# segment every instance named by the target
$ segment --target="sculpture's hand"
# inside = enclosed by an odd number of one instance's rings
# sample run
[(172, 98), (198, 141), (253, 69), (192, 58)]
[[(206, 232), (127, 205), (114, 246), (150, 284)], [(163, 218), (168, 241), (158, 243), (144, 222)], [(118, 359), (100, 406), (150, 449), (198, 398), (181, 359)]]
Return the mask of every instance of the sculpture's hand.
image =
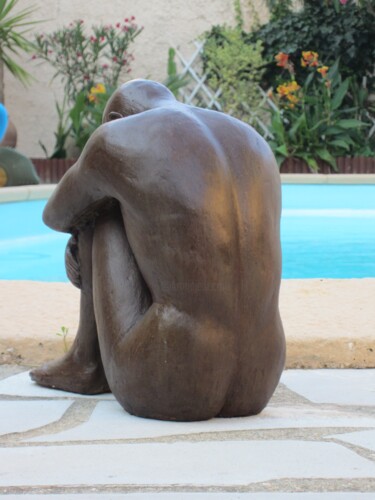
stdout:
[(79, 259), (78, 241), (78, 237), (74, 234), (68, 241), (65, 253), (65, 264), (67, 275), (69, 279), (77, 288), (81, 288), (81, 279)]

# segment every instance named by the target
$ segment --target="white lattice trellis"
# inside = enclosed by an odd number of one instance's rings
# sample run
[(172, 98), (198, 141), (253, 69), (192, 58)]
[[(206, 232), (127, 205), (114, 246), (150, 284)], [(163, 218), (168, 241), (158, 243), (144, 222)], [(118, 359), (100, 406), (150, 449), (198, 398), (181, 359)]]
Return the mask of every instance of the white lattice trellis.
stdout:
[[(181, 68), (181, 77), (189, 77), (189, 83), (184, 87), (179, 90), (179, 95), (182, 101), (188, 104), (196, 105), (221, 111), (222, 108), (218, 99), (221, 93), (220, 87), (215, 93), (206, 84), (206, 75), (203, 74), (201, 56), (203, 49), (204, 42), (194, 41), (195, 48), (192, 54), (189, 58), (185, 58), (179, 49), (175, 47), (175, 52), (178, 59), (177, 63)], [(273, 138), (272, 134), (268, 127), (266, 120), (264, 120), (264, 108), (268, 105), (269, 107), (276, 108), (275, 103), (269, 98), (264, 90), (258, 87), (259, 93), (259, 103), (253, 110), (245, 103), (241, 104), (248, 117), (248, 121), (260, 131), (265, 138)]]

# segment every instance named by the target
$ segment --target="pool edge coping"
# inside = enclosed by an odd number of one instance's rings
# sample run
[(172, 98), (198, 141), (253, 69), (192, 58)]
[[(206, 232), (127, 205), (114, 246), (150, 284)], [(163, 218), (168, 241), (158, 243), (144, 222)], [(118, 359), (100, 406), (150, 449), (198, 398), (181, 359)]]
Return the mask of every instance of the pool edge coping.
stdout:
[(352, 184), (369, 184), (367, 185), (375, 184), (375, 174), (316, 174), (312, 173), (310, 174), (280, 174), (282, 184), (328, 184), (332, 185), (337, 184), (347, 185)]
[[(282, 184), (340, 184), (344, 185), (353, 184), (366, 184), (368, 185), (375, 184), (375, 174), (280, 174)], [(41, 184), (39, 185), (33, 185), (9, 187), (0, 188), (0, 203), (35, 200), (48, 199), (57, 185), (55, 184)]]
[(0, 203), (23, 201), (36, 200), (48, 199), (52, 193), (56, 186), (55, 184), (43, 184), (39, 185), (31, 185), (10, 187), (0, 188)]

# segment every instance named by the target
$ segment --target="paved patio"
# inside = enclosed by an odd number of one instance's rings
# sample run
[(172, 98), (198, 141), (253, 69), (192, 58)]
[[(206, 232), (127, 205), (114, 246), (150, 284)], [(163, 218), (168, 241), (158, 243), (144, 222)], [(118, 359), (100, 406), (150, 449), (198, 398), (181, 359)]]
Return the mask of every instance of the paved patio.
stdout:
[(111, 396), (87, 397), (41, 388), (30, 381), (26, 367), (3, 365), (0, 369), (0, 494), (9, 499), (63, 499), (190, 500), (227, 500), (231, 499), (282, 500), (367, 500), (375, 498), (375, 369), (353, 370), (289, 370), (283, 373), (282, 381), (269, 405), (259, 416), (190, 423), (162, 422), (129, 416)]

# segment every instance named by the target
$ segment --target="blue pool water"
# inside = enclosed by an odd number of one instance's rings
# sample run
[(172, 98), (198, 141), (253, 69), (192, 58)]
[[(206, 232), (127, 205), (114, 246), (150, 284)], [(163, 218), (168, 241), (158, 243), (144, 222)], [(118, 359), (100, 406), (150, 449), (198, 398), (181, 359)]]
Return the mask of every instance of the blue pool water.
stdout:
[[(346, 278), (375, 277), (375, 185), (283, 185), (283, 212), (281, 228), (283, 256), (283, 278)], [(31, 201), (0, 204), (0, 279), (51, 281), (67, 281), (64, 264), (64, 249), (69, 236), (49, 230), (43, 223), (41, 217), (46, 201)]]

